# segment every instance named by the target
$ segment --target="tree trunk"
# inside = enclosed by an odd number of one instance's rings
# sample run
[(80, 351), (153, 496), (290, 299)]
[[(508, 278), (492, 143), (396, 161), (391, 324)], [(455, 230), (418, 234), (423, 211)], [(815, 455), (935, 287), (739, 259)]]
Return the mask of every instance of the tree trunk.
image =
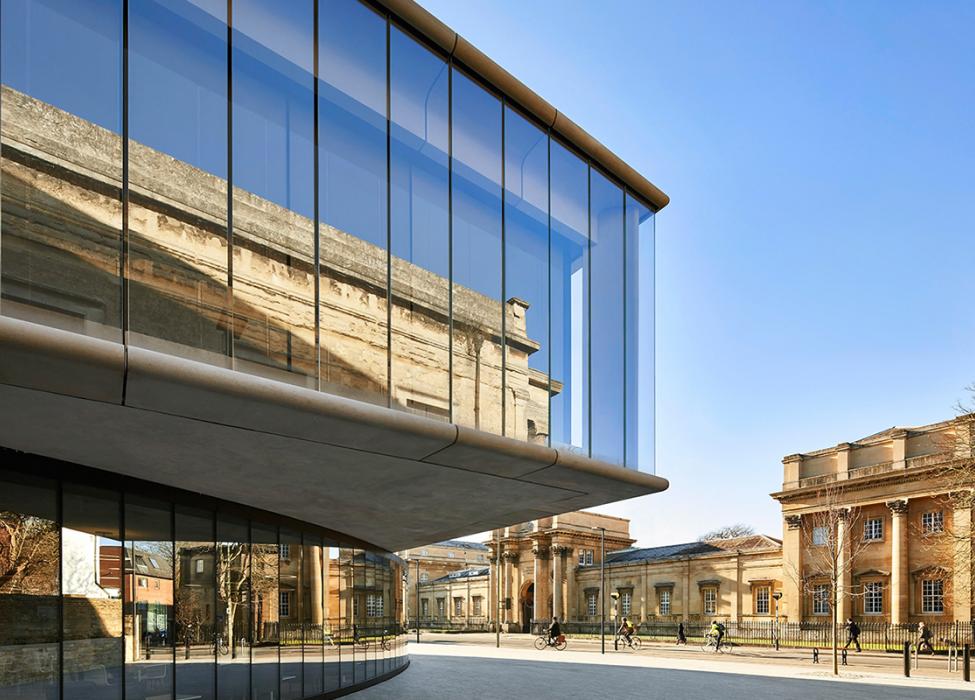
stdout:
[(839, 597), (838, 594), (838, 589), (836, 585), (836, 578), (834, 574), (833, 596), (832, 615), (831, 613), (832, 625), (831, 635), (832, 653), (832, 666), (834, 675), (838, 675), (838, 649), (837, 626), (837, 617)]

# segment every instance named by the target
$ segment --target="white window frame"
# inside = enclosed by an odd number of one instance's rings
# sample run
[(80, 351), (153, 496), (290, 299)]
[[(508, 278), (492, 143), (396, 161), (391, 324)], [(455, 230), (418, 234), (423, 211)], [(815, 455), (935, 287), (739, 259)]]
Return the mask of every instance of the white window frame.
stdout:
[(201, 558), (195, 561), (195, 571), (198, 575), (204, 573), (204, 560)]
[(442, 618), (445, 617), (445, 598), (437, 598), (436, 600), (437, 604), (437, 608), (438, 618)]
[(424, 619), (429, 617), (429, 599), (425, 598), (421, 598), (421, 615)]
[(620, 607), (622, 616), (630, 616), (632, 608), (632, 591), (620, 591)]
[(765, 586), (760, 586), (755, 589), (755, 611), (756, 615), (764, 615), (766, 616), (771, 614), (771, 595), (770, 586), (764, 585)]
[(874, 517), (865, 519), (864, 526), (864, 542), (879, 542), (884, 540), (884, 519), (881, 517)]
[(280, 544), (279, 547), (279, 558), (285, 560), (290, 560), (290, 544)]
[(717, 614), (717, 588), (713, 586), (709, 586), (702, 589), (703, 601), (703, 613), (706, 615), (713, 615)]
[(473, 596), (472, 601), (472, 606), (473, 610), (472, 614), (476, 617), (482, 615), (482, 596)]
[(884, 612), (883, 597), (883, 584), (880, 582), (868, 582), (863, 585), (863, 609), (865, 615), (882, 615)]
[(662, 616), (671, 614), (671, 598), (672, 592), (670, 588), (660, 589), (658, 596), (658, 604), (659, 614)]
[(944, 614), (944, 583), (943, 579), (924, 579), (921, 583), (921, 610), (922, 614)]
[(829, 584), (823, 583), (813, 585), (812, 596), (812, 611), (813, 615), (828, 615), (830, 610), (830, 588)]
[(279, 617), (290, 617), (290, 591), (279, 591), (279, 609), (278, 611)]
[(828, 534), (826, 526), (817, 526), (812, 528), (812, 546), (826, 546), (828, 541)]
[(944, 532), (944, 512), (940, 510), (927, 512), (922, 514), (921, 519), (922, 532), (925, 534), (934, 534)]
[(428, 582), (429, 578), (429, 574), (426, 572), (421, 572), (420, 575), (420, 579), (419, 579), (421, 583), (424, 583)]
[(591, 592), (587, 594), (587, 614), (590, 616), (594, 616), (598, 614), (598, 592)]
[(454, 616), (464, 616), (463, 605), (463, 597), (454, 597), (453, 600)]
[(594, 550), (590, 549), (591, 550), (586, 550), (586, 565), (593, 565), (594, 561)]
[(368, 593), (366, 599), (366, 616), (371, 618), (382, 617), (384, 613), (384, 599), (382, 594), (374, 593)]

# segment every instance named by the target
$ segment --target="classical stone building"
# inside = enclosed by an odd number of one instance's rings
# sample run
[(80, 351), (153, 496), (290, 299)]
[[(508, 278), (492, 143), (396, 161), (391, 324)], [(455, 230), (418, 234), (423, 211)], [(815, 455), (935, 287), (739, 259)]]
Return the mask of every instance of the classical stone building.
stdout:
[[(830, 611), (825, 599), (832, 580), (823, 567), (823, 553), (834, 541), (842, 551), (839, 581), (841, 620), (850, 615), (897, 624), (972, 620), (972, 552), (970, 467), (973, 456), (973, 415), (968, 415), (931, 425), (909, 428), (895, 427), (856, 441), (784, 458), (784, 482), (781, 490), (771, 495), (781, 503), (783, 516), (783, 610), (790, 620), (827, 619)], [(825, 509), (838, 511), (840, 516), (829, 522), (820, 516)]]

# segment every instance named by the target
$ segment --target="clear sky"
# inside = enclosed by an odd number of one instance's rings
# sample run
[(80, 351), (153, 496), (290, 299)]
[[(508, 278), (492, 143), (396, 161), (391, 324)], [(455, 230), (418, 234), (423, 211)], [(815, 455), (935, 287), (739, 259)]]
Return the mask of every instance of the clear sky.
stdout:
[(673, 202), (657, 217), (657, 472), (672, 481), (669, 492), (598, 509), (633, 519), (632, 532), (644, 546), (694, 539), (706, 529), (739, 521), (781, 537), (780, 513), (767, 494), (781, 486), (782, 456), (850, 441), (895, 425), (919, 425), (947, 418), (975, 375), (975, 90), (975, 2), (686, 2), (543, 0), (420, 0), (423, 5), (603, 142), (670, 195)]

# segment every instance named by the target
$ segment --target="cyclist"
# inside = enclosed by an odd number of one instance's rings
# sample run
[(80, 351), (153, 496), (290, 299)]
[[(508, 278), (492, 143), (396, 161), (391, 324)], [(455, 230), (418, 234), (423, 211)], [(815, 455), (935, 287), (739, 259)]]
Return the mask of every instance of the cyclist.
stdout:
[(554, 647), (561, 635), (561, 628), (557, 617), (553, 617), (552, 623), (550, 625), (548, 631), (549, 640), (548, 644)]
[(629, 647), (632, 647), (632, 635), (634, 631), (634, 626), (624, 617), (619, 629), (617, 631), (617, 636), (624, 639)]
[(715, 639), (715, 650), (719, 652), (725, 632), (725, 628), (723, 624), (716, 620), (715, 619), (712, 623), (708, 634)]

